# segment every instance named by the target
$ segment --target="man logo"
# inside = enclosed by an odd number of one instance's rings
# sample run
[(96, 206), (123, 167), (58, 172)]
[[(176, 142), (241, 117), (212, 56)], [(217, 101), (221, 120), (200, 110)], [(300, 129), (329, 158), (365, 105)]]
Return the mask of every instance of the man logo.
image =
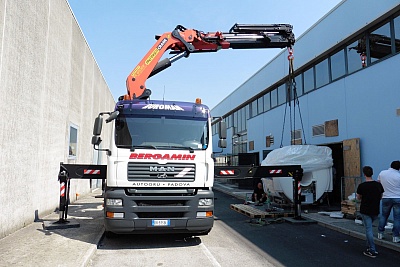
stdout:
[(155, 166), (150, 166), (149, 169), (150, 172), (173, 172), (175, 171), (174, 167), (169, 167), (159, 166), (161, 167)]

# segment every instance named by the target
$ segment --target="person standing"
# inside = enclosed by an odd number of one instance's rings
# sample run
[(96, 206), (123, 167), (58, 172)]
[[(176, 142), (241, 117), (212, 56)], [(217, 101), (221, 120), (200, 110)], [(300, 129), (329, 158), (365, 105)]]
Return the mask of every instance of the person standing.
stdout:
[(373, 227), (373, 223), (378, 217), (380, 209), (380, 201), (382, 197), (384, 190), (382, 184), (372, 179), (373, 171), (372, 167), (368, 166), (363, 166), (363, 173), (365, 178), (365, 182), (361, 183), (357, 188), (357, 199), (361, 200), (360, 211), (365, 228), (366, 236), (367, 250), (362, 253), (365, 255), (374, 258), (378, 255), (378, 253), (375, 246), (372, 227)]
[(400, 165), (400, 161), (396, 160), (391, 163), (391, 167), (387, 170), (381, 171), (378, 177), (378, 180), (382, 185), (385, 191), (383, 195), (382, 202), (382, 214), (379, 220), (378, 233), (378, 239), (383, 239), (385, 227), (387, 223), (388, 217), (393, 209), (393, 220), (394, 220), (392, 232), (393, 234), (392, 240), (396, 243), (400, 242), (400, 233), (399, 235), (400, 227)]

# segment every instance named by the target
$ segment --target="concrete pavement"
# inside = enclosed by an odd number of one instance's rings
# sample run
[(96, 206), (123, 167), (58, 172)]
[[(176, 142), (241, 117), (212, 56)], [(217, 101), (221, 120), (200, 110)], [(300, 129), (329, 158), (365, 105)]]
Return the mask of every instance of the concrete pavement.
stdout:
[[(97, 197), (101, 194), (101, 190), (97, 190), (79, 199), (73, 204), (69, 205), (68, 220), (79, 224), (79, 228), (55, 229), (49, 230), (43, 229), (44, 223), (52, 225), (59, 220), (59, 213), (55, 212), (39, 220), (0, 240), (0, 266), (69, 266), (73, 267), (80, 266), (87, 266), (96, 250), (104, 231), (103, 226), (103, 210), (102, 206), (103, 198)], [(354, 220), (343, 218), (335, 218), (315, 212), (310, 212), (306, 214), (302, 212), (301, 216), (311, 220), (315, 220), (321, 225), (357, 238), (365, 239), (363, 226), (355, 223)], [(233, 185), (216, 182), (214, 189), (244, 200), (247, 194), (252, 192), (248, 190), (242, 190)], [(391, 242), (391, 236), (388, 231), (385, 235), (385, 240), (375, 240), (377, 245), (385, 247), (400, 252), (400, 243), (395, 243)], [(376, 237), (377, 227), (374, 227)]]
[(43, 222), (55, 222), (59, 220), (59, 213), (55, 212), (9, 235), (0, 240), (0, 266), (75, 266), (86, 266), (95, 251), (103, 233), (103, 211), (102, 204), (103, 198), (95, 197), (101, 194), (101, 190), (95, 190), (94, 192), (79, 199), (74, 203), (69, 205), (68, 220), (74, 223), (79, 223), (79, 228), (74, 228), (47, 230), (43, 229)]

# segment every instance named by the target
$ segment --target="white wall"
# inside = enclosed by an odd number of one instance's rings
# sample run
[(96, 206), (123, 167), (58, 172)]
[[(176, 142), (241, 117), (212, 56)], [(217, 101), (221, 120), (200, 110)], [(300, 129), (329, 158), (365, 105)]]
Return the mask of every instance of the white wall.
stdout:
[[(60, 162), (73, 163), (92, 163), (93, 150), (90, 144), (94, 119), (100, 111), (109, 111), (113, 109), (115, 102), (110, 91), (74, 17), (66, 0), (46, 0), (24, 1), (0, 0), (0, 105), (2, 112), (0, 122), (0, 215), (0, 238), (32, 222), (35, 217), (35, 212), (41, 217), (53, 211), (59, 205), (59, 190), (58, 175)], [(71, 123), (78, 127), (78, 154), (75, 160), (68, 160), (69, 127)], [(71, 180), (71, 201), (76, 200), (77, 194), (82, 195), (90, 193), (89, 180)]]

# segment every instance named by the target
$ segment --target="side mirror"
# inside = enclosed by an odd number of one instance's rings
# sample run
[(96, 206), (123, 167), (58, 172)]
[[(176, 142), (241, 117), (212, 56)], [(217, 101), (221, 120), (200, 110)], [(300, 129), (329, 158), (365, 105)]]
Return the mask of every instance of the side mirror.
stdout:
[(101, 136), (95, 135), (92, 137), (92, 139), (91, 143), (95, 146), (99, 146), (102, 141), (103, 140), (99, 137)]
[[(96, 117), (94, 124), (93, 133), (94, 136), (99, 136), (101, 133), (102, 129), (103, 119), (101, 115), (97, 116), (99, 117)], [(93, 143), (93, 138), (92, 141)]]
[(222, 148), (226, 148), (227, 147), (227, 143), (226, 139), (220, 139), (218, 142), (218, 147)]
[(218, 130), (219, 138), (222, 139), (226, 139), (227, 137), (227, 129), (226, 122), (224, 121), (220, 121), (218, 124)]
[[(102, 129), (103, 121), (102, 115), (105, 114), (110, 114), (108, 113), (100, 113), (96, 118), (94, 124), (93, 130), (93, 134), (91, 142), (95, 150), (102, 151), (106, 151), (108, 156), (111, 156), (111, 151), (108, 149), (100, 149), (99, 146), (102, 141), (101, 137), (100, 137)], [(114, 116), (116, 117), (118, 114), (118, 113)]]

